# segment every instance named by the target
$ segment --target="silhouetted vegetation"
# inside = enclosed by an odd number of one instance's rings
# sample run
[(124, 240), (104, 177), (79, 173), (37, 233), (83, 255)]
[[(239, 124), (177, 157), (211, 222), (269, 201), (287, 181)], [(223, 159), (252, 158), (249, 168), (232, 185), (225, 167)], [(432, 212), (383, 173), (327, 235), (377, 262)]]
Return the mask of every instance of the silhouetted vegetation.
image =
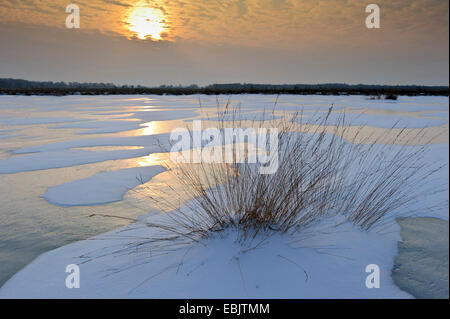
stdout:
[(0, 79), (0, 94), (15, 95), (54, 95), (58, 96), (67, 95), (123, 95), (140, 94), (163, 95), (180, 95), (203, 94), (209, 95), (252, 94), (294, 94), (307, 95), (311, 94), (330, 95), (354, 95), (383, 96), (387, 99), (396, 100), (398, 95), (430, 95), (449, 96), (449, 86), (435, 86), (401, 85), (394, 86), (388, 85), (370, 85), (362, 84), (352, 85), (339, 83), (319, 84), (282, 84), (278, 85), (266, 84), (246, 84), (248, 83), (214, 84), (201, 87), (196, 85), (182, 86), (162, 85), (158, 87), (149, 87), (128, 85), (118, 86), (111, 83), (44, 82), (30, 81), (19, 79)]
[[(303, 112), (298, 112), (291, 118), (284, 118), (278, 121), (265, 120), (259, 123), (242, 121), (239, 107), (232, 107), (229, 100), (223, 108), (220, 104), (217, 111), (220, 119), (217, 124), (220, 131), (227, 128), (257, 127), (278, 127), (277, 152), (269, 155), (279, 163), (279, 168), (274, 174), (261, 174), (260, 169), (263, 164), (245, 159), (254, 158), (256, 153), (249, 148), (227, 162), (224, 149), (220, 154), (218, 163), (204, 158), (198, 163), (165, 163), (167, 170), (183, 186), (178, 198), (162, 198), (157, 190), (145, 187), (146, 193), (160, 210), (169, 212), (161, 216), (156, 222), (136, 221), (158, 231), (158, 238), (145, 238), (154, 241), (195, 241), (230, 228), (238, 230), (239, 241), (253, 240), (259, 233), (269, 236), (277, 232), (295, 234), (313, 223), (339, 214), (365, 231), (381, 221), (385, 223), (391, 214), (405, 207), (413, 214), (410, 206), (419, 199), (434, 193), (434, 189), (427, 193), (417, 191), (416, 184), (424, 185), (441, 173), (444, 166), (425, 167), (421, 161), (427, 149), (427, 143), (414, 149), (407, 145), (398, 144), (402, 139), (416, 140), (423, 132), (401, 130), (390, 144), (381, 143), (390, 132), (386, 130), (373, 141), (369, 135), (358, 142), (363, 128), (352, 132), (351, 123), (345, 120), (345, 113), (341, 114), (337, 122), (330, 126), (329, 117), (333, 111), (332, 107), (320, 116), (303, 118)], [(235, 154), (240, 142), (232, 141), (231, 148)], [(304, 133), (307, 127), (311, 128), (308, 134)], [(192, 199), (180, 206), (186, 198)], [(332, 131), (327, 131), (326, 127), (332, 127)], [(192, 139), (193, 131), (189, 130)]]
[(386, 94), (385, 99), (390, 100), (397, 100), (398, 98), (398, 96), (394, 94), (393, 95), (392, 93), (387, 95)]

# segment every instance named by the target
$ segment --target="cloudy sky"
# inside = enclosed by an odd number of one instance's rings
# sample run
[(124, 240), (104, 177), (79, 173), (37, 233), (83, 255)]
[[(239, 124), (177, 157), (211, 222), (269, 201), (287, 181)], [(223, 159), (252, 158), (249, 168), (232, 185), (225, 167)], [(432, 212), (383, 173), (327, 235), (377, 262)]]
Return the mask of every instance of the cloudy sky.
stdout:
[[(139, 84), (143, 85), (246, 82), (261, 83), (323, 83), (336, 82), (382, 84), (408, 84), (449, 85), (449, 2), (445, 0), (303, 0), (165, 0), (143, 1), (119, 0), (0, 0), (0, 77), (23, 78), (33, 80), (113, 82), (119, 84)], [(381, 29), (366, 29), (365, 21), (368, 14), (365, 9), (368, 3), (375, 3), (380, 7)], [(66, 29), (66, 8), (72, 2), (80, 7), (80, 29)]]

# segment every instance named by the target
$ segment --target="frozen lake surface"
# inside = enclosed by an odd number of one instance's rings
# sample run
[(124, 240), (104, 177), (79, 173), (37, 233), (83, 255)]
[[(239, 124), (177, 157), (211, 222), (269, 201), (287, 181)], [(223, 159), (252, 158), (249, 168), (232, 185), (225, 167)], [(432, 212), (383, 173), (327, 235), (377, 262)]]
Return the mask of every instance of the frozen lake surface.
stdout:
[[(42, 253), (128, 225), (128, 220), (113, 218), (88, 218), (93, 214), (117, 215), (127, 218), (135, 218), (157, 210), (145, 195), (145, 187), (157, 190), (161, 196), (170, 199), (173, 194), (165, 185), (170, 183), (176, 191), (177, 185), (160, 165), (168, 156), (160, 145), (167, 145), (168, 136), (174, 128), (184, 128), (195, 119), (209, 119), (212, 124), (217, 118), (217, 97), (205, 96), (75, 96), (53, 97), (0, 96), (0, 285)], [(449, 97), (401, 97), (396, 101), (371, 100), (364, 96), (306, 96), (280, 95), (272, 113), (277, 96), (265, 95), (240, 95), (230, 97), (233, 104), (240, 103), (241, 111), (245, 119), (258, 121), (266, 110), (269, 119), (278, 119), (303, 109), (305, 118), (320, 115), (333, 105), (332, 122), (343, 112), (352, 126), (367, 126), (363, 132), (367, 136), (392, 130), (393, 139), (397, 131), (391, 127), (403, 127), (411, 131), (423, 129), (423, 140), (407, 141), (411, 145), (420, 144), (432, 137), (436, 137), (424, 161), (448, 163), (448, 119)], [(385, 297), (409, 297), (394, 286), (389, 275), (397, 249), (395, 244), (401, 239), (399, 225), (391, 225), (391, 232), (384, 230), (383, 240), (377, 243), (375, 233), (327, 238), (345, 247), (355, 238), (373, 247), (379, 264), (385, 265)], [(20, 291), (15, 295), (14, 283), (29, 279), (35, 271), (44, 267), (53, 270), (67, 262), (66, 257), (82, 253), (85, 246), (80, 242), (43, 255), (21, 273), (3, 287), (3, 296), (20, 296)], [(359, 260), (352, 265), (338, 262), (344, 279), (370, 258), (359, 245), (346, 257)], [(448, 200), (448, 194), (442, 194), (426, 203), (431, 209), (422, 211), (419, 217), (432, 217), (448, 220), (448, 208), (433, 207), (433, 200)], [(319, 283), (309, 280), (314, 289), (301, 292), (286, 291), (287, 297), (298, 296), (325, 296), (334, 297), (333, 293), (324, 294), (318, 287), (332, 278), (324, 276)], [(259, 288), (246, 287), (243, 291), (236, 291), (235, 285), (242, 285), (233, 281), (221, 296), (227, 297), (232, 290), (240, 297), (266, 295), (257, 293)], [(134, 297), (157, 296), (173, 297), (173, 290), (164, 291), (164, 280), (157, 284), (163, 293), (136, 290)], [(353, 281), (354, 296), (376, 297), (359, 286), (359, 281)], [(195, 296), (203, 298), (209, 290), (198, 288), (194, 275), (188, 285), (197, 291)], [(324, 256), (309, 252), (310, 268)], [(35, 283), (27, 296), (40, 296), (39, 282)], [(65, 296), (62, 287), (45, 296)], [(315, 278), (332, 269), (315, 269)], [(201, 251), (199, 255), (215, 256), (213, 251)], [(441, 182), (448, 184), (448, 174), (443, 174)], [(344, 232), (360, 231), (344, 226)], [(276, 250), (281, 240), (270, 243)], [(52, 279), (50, 271), (47, 276), (43, 272), (41, 278)], [(102, 293), (91, 288), (92, 297)], [(55, 265), (48, 264), (50, 256), (55, 259)], [(137, 175), (146, 184), (142, 185), (136, 181)], [(109, 288), (119, 290), (124, 287), (114, 285)], [(226, 102), (229, 97), (219, 97), (219, 101)], [(90, 271), (101, 271), (96, 264)], [(123, 295), (116, 293), (102, 297)], [(63, 281), (65, 274), (63, 270), (60, 275)], [(255, 287), (260, 285), (254, 278)], [(335, 290), (341, 287), (336, 283)]]

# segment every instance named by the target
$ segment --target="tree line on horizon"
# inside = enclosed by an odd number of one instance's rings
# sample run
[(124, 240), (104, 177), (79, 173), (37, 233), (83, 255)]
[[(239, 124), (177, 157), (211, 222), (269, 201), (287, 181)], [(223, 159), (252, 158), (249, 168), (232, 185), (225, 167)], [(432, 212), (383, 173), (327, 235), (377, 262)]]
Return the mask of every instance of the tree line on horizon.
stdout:
[(112, 94), (154, 94), (158, 95), (169, 94), (178, 95), (201, 94), (309, 94), (324, 94), (337, 95), (354, 94), (380, 96), (409, 95), (440, 95), (449, 96), (449, 86), (396, 85), (380, 85), (333, 83), (315, 84), (263, 84), (241, 83), (215, 84), (204, 86), (199, 86), (195, 84), (187, 86), (177, 85), (162, 85), (155, 87), (150, 87), (138, 85), (116, 85), (112, 83), (93, 83), (38, 81), (30, 81), (22, 79), (0, 78), (0, 94), (45, 95), (69, 95), (74, 94), (89, 95)]

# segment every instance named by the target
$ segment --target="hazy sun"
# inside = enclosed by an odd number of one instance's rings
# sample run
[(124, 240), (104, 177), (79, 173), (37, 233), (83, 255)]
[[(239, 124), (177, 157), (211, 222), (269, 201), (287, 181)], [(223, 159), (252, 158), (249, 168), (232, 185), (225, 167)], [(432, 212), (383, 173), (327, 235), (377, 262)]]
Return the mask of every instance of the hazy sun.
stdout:
[(143, 5), (137, 4), (129, 13), (126, 20), (129, 29), (132, 33), (132, 35), (140, 39), (144, 40), (150, 38), (153, 40), (162, 40), (162, 34), (167, 31), (167, 25), (165, 19), (165, 15), (163, 11), (159, 9)]

